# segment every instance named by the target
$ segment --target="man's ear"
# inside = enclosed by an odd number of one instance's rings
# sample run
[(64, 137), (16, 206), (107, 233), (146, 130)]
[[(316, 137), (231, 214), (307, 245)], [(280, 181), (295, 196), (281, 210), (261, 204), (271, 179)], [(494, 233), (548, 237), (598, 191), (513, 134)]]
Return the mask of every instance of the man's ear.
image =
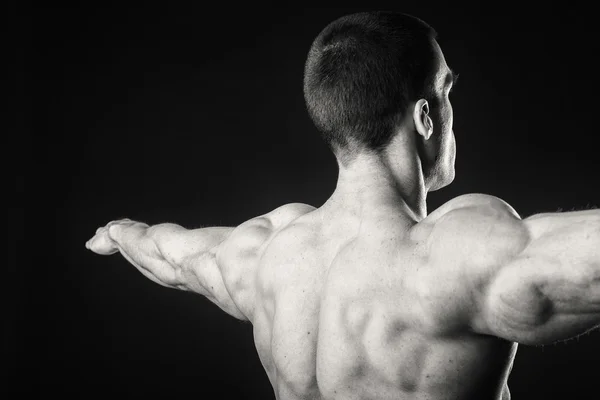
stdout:
[(421, 99), (416, 102), (413, 112), (413, 118), (416, 129), (419, 135), (421, 135), (426, 141), (430, 138), (433, 132), (433, 124), (432, 120), (429, 115), (429, 107), (428, 103), (425, 99)]

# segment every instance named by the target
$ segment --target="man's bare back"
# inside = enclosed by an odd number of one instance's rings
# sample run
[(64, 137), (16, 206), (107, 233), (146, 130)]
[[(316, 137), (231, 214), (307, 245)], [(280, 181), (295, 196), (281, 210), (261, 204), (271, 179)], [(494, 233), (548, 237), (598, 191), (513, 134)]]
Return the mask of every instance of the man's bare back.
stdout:
[[(317, 209), (303, 204), (289, 204), (234, 228), (217, 227), (188, 230), (174, 224), (149, 225), (129, 220), (114, 221), (99, 229), (86, 247), (101, 255), (119, 252), (145, 276), (161, 285), (202, 294), (235, 318), (252, 322), (257, 351), (279, 400), (313, 399), (332, 400), (432, 399), (505, 399), (511, 397), (506, 383), (518, 344), (544, 344), (572, 337), (600, 325), (600, 210), (539, 214), (522, 220), (512, 207), (496, 197), (478, 194), (459, 196), (427, 215), (426, 194), (450, 184), (454, 178), (455, 143), (452, 106), (448, 96), (455, 80), (430, 27), (413, 17), (392, 13), (363, 13), (336, 20), (316, 38), (308, 58), (305, 76), (305, 96), (311, 116), (336, 154), (339, 168), (337, 187), (327, 202)], [(421, 73), (410, 72), (415, 64), (430, 75), (425, 81)], [(424, 96), (403, 93), (405, 87)]]
[[(323, 223), (323, 211), (310, 209), (302, 205), (287, 205), (275, 211), (273, 219), (277, 221), (257, 264), (256, 301), (252, 315), (255, 341), (262, 362), (279, 397), (285, 399), (451, 399), (475, 398), (498, 399), (503, 392), (508, 396), (506, 381), (516, 350), (516, 343), (474, 333), (463, 313), (472, 313), (465, 301), (465, 293), (473, 282), (457, 281), (448, 294), (448, 280), (462, 279), (453, 271), (429, 262), (427, 246), (428, 220), (415, 225), (401, 212), (376, 221), (345, 218), (339, 221), (328, 219)], [(365, 228), (370, 224), (377, 224), (378, 230)]]

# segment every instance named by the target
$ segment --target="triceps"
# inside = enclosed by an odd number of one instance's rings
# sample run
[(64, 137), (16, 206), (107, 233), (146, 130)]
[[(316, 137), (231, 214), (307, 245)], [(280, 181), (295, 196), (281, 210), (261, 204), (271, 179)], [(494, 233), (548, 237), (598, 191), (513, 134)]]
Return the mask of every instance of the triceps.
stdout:
[(222, 272), (217, 263), (216, 251), (210, 250), (195, 255), (187, 260), (181, 267), (180, 272), (184, 278), (186, 290), (202, 295), (215, 304), (224, 311), (235, 318), (242, 320), (248, 320), (246, 316), (238, 307), (227, 287), (223, 277)]
[(177, 288), (202, 295), (229, 314), (239, 319), (247, 319), (238, 309), (227, 288), (220, 268), (217, 261), (217, 253), (220, 247), (227, 239), (234, 228), (222, 227), (213, 227), (188, 230), (174, 224), (163, 224), (152, 229), (151, 234), (156, 241), (156, 245), (162, 256), (173, 268)]

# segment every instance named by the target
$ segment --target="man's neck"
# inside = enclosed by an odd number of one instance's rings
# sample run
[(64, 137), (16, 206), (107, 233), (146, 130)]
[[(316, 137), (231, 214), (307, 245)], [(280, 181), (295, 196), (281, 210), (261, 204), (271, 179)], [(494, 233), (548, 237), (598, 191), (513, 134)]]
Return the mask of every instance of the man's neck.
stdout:
[(340, 166), (338, 181), (335, 191), (324, 206), (338, 209), (342, 208), (346, 211), (362, 215), (366, 213), (373, 216), (391, 211), (402, 212), (412, 219), (419, 221), (426, 217), (426, 192), (420, 161), (414, 152), (402, 154), (397, 154), (360, 155), (347, 166)]

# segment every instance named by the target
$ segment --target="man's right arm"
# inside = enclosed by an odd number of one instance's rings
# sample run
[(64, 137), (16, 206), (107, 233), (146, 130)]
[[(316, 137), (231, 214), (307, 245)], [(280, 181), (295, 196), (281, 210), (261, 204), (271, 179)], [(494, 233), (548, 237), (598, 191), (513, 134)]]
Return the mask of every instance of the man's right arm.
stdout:
[(512, 256), (493, 274), (482, 299), (478, 327), (483, 332), (525, 344), (545, 344), (574, 337), (600, 325), (600, 209), (570, 212), (539, 214), (521, 221), (522, 227), (527, 234), (527, 241), (522, 250)]

